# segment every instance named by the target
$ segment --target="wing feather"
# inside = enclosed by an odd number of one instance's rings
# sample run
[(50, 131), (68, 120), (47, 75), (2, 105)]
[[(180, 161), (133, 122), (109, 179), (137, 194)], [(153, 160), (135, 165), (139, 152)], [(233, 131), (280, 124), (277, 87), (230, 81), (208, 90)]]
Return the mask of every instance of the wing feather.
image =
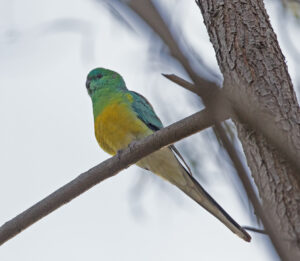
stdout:
[(163, 124), (154, 111), (153, 107), (151, 105), (145, 97), (133, 91), (129, 91), (133, 98), (133, 101), (131, 105), (133, 110), (136, 112), (138, 118), (145, 123), (148, 127), (154, 131), (156, 131), (162, 128), (163, 128)]

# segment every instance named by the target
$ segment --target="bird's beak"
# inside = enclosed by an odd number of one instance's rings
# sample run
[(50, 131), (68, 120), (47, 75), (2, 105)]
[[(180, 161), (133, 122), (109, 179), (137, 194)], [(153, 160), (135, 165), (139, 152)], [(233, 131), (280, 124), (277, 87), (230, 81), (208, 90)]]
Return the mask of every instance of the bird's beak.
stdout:
[(91, 81), (87, 79), (86, 83), (86, 87), (89, 92), (90, 89), (90, 83)]

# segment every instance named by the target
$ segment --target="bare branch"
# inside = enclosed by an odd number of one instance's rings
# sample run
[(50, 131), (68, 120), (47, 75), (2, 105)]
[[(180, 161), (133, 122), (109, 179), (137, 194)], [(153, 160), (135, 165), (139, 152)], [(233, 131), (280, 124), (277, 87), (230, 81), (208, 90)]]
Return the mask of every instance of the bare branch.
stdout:
[(241, 180), (246, 191), (248, 197), (251, 201), (256, 212), (262, 221), (270, 238), (277, 252), (282, 259), (283, 260), (291, 260), (286, 250), (286, 246), (283, 241), (279, 236), (279, 231), (274, 225), (274, 223), (271, 217), (267, 216), (262, 207), (260, 203), (252, 186), (247, 173), (236, 151), (229, 140), (227, 136), (223, 131), (219, 132), (220, 124), (221, 123), (217, 123), (215, 127), (220, 135), (225, 148), (232, 161), (239, 176), (240, 180)]
[[(245, 99), (243, 94), (237, 92), (228, 94), (220, 89), (220, 90), (215, 93), (214, 104), (223, 107), (223, 114), (219, 114), (218, 120), (223, 121), (230, 118), (235, 118), (235, 119), (248, 124), (255, 130), (263, 134), (268, 140), (272, 144), (285, 155), (288, 160), (292, 163), (294, 167), (300, 170), (300, 150), (295, 148), (295, 141), (290, 139), (288, 133), (280, 128), (278, 128), (274, 117), (272, 117), (254, 101), (248, 95)], [(202, 94), (195, 85), (174, 74), (161, 74), (166, 78), (188, 90), (198, 95)], [(298, 178), (300, 184), (300, 174)], [(231, 109), (228, 109), (230, 105)]]
[[(172, 56), (180, 62), (193, 81), (200, 90), (197, 91), (202, 92), (201, 97), (207, 96), (209, 93), (214, 91), (220, 87), (215, 83), (207, 80), (199, 76), (192, 68), (188, 60), (182, 52), (174, 38), (168, 27), (165, 23), (157, 10), (151, 1), (139, 0), (130, 0), (127, 4), (136, 14), (140, 16), (143, 21), (145, 21), (164, 42), (169, 49)], [(206, 92), (203, 91), (206, 90)]]
[(177, 141), (209, 127), (213, 125), (214, 123), (207, 110), (205, 109), (154, 133), (154, 134), (145, 138), (137, 142), (125, 149), (117, 155), (107, 160), (92, 168), (86, 172), (81, 174), (76, 178), (34, 205), (0, 227), (0, 245), (12, 238), (31, 225), (52, 212), (61, 206), (67, 203), (84, 192), (102, 181), (117, 174), (122, 170), (128, 167), (149, 154), (163, 147), (170, 145)]
[(177, 84), (194, 93), (200, 96), (201, 98), (202, 92), (198, 90), (200, 88), (198, 88), (193, 84), (174, 74), (161, 74), (165, 77), (171, 81)]

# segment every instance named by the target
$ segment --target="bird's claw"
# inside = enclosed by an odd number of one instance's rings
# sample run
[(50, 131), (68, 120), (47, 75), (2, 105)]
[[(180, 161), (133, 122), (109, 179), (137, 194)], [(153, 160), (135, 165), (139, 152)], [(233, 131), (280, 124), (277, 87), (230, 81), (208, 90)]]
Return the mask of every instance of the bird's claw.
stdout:
[[(134, 148), (137, 142), (138, 141), (132, 141), (128, 146), (128, 147), (131, 152)], [(121, 149), (117, 151), (116, 155), (119, 160), (121, 159), (121, 154), (123, 153), (124, 149)]]
[(121, 159), (121, 155), (123, 151), (121, 148), (120, 150), (118, 150), (116, 155), (119, 161)]
[(138, 142), (139, 141), (133, 140), (128, 146), (129, 150), (132, 151)]

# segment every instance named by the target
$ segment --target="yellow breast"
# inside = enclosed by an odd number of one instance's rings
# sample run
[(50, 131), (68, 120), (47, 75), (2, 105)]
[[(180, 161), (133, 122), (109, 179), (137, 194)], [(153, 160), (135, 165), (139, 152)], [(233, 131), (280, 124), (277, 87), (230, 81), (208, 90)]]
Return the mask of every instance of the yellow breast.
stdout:
[(134, 140), (142, 138), (152, 134), (152, 132), (135, 114), (131, 109), (129, 104), (123, 103), (114, 103), (107, 106), (99, 115), (95, 120), (95, 135), (98, 142), (102, 149), (108, 153), (113, 155), (117, 153), (117, 151), (126, 147)]

